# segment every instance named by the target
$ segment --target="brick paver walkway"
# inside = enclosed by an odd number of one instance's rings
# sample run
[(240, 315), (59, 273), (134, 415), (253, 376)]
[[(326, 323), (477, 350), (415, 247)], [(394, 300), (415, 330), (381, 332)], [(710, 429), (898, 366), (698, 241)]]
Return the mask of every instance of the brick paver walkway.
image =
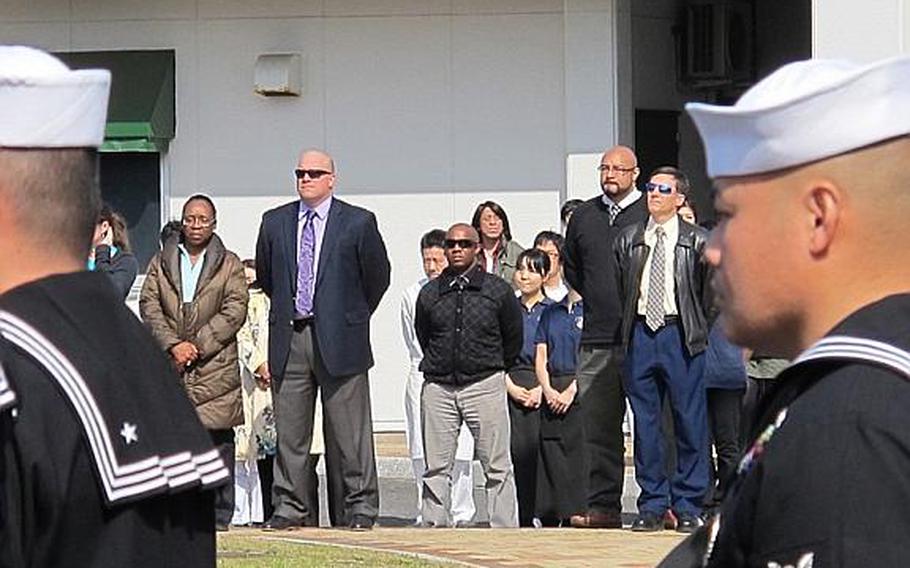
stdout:
[(411, 553), (453, 560), (467, 565), (490, 568), (537, 567), (542, 568), (619, 567), (652, 567), (682, 539), (682, 535), (669, 531), (650, 534), (633, 533), (627, 530), (533, 529), (443, 529), (380, 528), (360, 533), (334, 529), (306, 529), (281, 533), (250, 530), (237, 531), (246, 535), (308, 543), (364, 547), (370, 549)]

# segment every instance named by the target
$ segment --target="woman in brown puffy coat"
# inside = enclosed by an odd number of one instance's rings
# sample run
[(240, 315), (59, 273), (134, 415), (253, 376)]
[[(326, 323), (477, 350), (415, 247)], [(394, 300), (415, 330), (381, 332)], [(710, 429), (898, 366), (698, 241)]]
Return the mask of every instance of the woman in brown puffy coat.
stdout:
[[(203, 425), (207, 428), (232, 472), (234, 457), (233, 426), (243, 423), (236, 335), (246, 318), (248, 294), (241, 261), (235, 254), (227, 250), (215, 232), (216, 211), (211, 199), (203, 195), (194, 195), (183, 205), (183, 231), (169, 239), (159, 253), (150, 262), (140, 298), (140, 314), (164, 350), (168, 352)], [(216, 498), (216, 525), (225, 531), (233, 514), (233, 484), (222, 486)]]

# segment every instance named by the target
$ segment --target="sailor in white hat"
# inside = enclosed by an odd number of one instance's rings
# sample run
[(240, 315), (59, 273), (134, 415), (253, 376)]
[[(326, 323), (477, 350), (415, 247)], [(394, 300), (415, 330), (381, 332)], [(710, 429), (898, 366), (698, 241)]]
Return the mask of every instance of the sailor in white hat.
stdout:
[(212, 566), (215, 562), (213, 497), (209, 488), (227, 482), (228, 472), (179, 385), (176, 375), (152, 337), (132, 315), (105, 275), (84, 271), (100, 201), (97, 179), (97, 148), (103, 141), (110, 76), (105, 70), (73, 71), (47, 53), (27, 47), (0, 46), (0, 566)]
[(759, 408), (756, 426), (720, 512), (702, 533), (687, 541), (665, 560), (665, 566), (684, 565), (687, 551), (697, 564), (721, 567), (906, 566), (907, 537), (910, 533), (910, 266), (910, 187), (910, 58), (902, 57), (862, 67), (839, 61), (812, 60), (786, 65), (753, 87), (732, 107), (687, 104), (706, 147), (708, 173), (715, 181), (718, 223), (704, 255), (716, 270), (715, 287), (721, 303), (723, 326), (735, 343), (795, 360)]

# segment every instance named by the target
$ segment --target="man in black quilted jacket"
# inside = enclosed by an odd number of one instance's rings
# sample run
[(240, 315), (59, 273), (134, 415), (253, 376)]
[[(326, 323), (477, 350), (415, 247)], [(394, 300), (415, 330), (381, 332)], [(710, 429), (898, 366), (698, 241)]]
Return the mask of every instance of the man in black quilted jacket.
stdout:
[(510, 452), (510, 428), (507, 408), (504, 371), (512, 365), (522, 346), (523, 326), (519, 303), (509, 285), (502, 279), (486, 273), (476, 260), (479, 249), (479, 238), (475, 229), (468, 224), (455, 224), (446, 234), (445, 249), (449, 265), (438, 278), (428, 283), (419, 293), (415, 314), (415, 328), (424, 356), (420, 368), (426, 380), (421, 396), (423, 433), (426, 462), (422, 511), (425, 526), (449, 527), (450, 473), (455, 455), (455, 447), (462, 422), (467, 424), (475, 440), (476, 454), (487, 478), (487, 502), (491, 527), (518, 527), (516, 494)]

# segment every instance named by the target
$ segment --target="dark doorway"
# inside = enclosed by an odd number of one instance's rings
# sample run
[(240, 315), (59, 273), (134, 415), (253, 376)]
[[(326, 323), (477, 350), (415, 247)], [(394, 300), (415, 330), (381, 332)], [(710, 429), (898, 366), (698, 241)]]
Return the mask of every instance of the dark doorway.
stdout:
[(114, 209), (122, 214), (127, 220), (131, 244), (139, 264), (140, 272), (144, 273), (149, 261), (159, 248), (158, 243), (161, 221), (160, 182), (160, 154), (152, 152), (146, 153), (100, 153), (100, 180), (102, 197)]
[(641, 175), (639, 182), (647, 181), (648, 174), (654, 169), (661, 166), (678, 164), (679, 144), (678, 124), (679, 112), (671, 110), (652, 110), (636, 109), (635, 120), (635, 127), (636, 153), (638, 158)]

